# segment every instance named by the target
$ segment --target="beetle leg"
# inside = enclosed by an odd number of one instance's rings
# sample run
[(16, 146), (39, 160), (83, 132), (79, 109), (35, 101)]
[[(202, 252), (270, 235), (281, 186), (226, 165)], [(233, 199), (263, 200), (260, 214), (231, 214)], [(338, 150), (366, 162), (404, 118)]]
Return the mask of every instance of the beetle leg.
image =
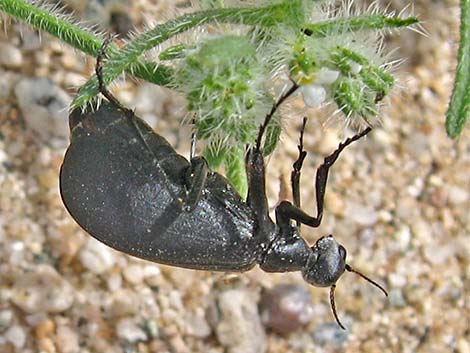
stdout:
[(105, 97), (120, 110), (124, 112), (128, 116), (132, 116), (133, 118), (134, 113), (129, 109), (123, 106), (113, 95), (107, 88), (104, 82), (103, 77), (103, 59), (106, 58), (106, 50), (113, 38), (110, 34), (103, 42), (97, 54), (96, 60), (95, 73), (97, 78), (98, 84), (98, 89), (101, 94)]
[[(308, 118), (304, 117), (302, 127), (300, 133), (298, 149), (299, 153), (297, 160), (293, 163), (293, 169), (291, 173), (291, 184), (293, 197), (294, 205), (299, 208), (301, 207), (300, 186), (300, 181), (301, 171), (305, 157), (306, 157), (307, 153), (303, 148), (303, 139), (305, 127)], [(297, 227), (300, 227), (300, 223), (297, 221)]]
[(339, 144), (338, 148), (330, 155), (325, 158), (323, 164), (317, 169), (315, 187), (316, 192), (317, 216), (315, 217), (310, 216), (299, 208), (286, 201), (281, 202), (276, 209), (276, 221), (280, 227), (284, 227), (290, 225), (290, 221), (291, 219), (306, 225), (313, 227), (317, 227), (320, 225), (323, 213), (324, 198), (329, 169), (335, 162), (338, 158), (340, 154), (348, 145), (366, 135), (372, 130), (369, 126), (366, 129), (352, 137), (348, 138), (343, 142)]
[(197, 142), (196, 127), (195, 128), (196, 123), (195, 116), (193, 116), (192, 121), (192, 126), (191, 141), (190, 154), (190, 158), (191, 160), (195, 158), (196, 156), (196, 146)]
[(185, 202), (186, 206), (186, 211), (191, 212), (195, 207), (201, 196), (204, 187), (206, 182), (208, 171), (208, 166), (206, 160), (202, 157), (195, 157), (191, 159), (191, 164), (186, 173), (186, 183), (188, 192), (187, 193), (187, 197)]
[(113, 38), (112, 36), (108, 36), (104, 41), (97, 55), (96, 60), (95, 72), (97, 79), (99, 92), (111, 103), (116, 106), (116, 108), (124, 113), (126, 117), (129, 121), (136, 131), (139, 137), (145, 146), (148, 151), (155, 157), (155, 155), (153, 151), (150, 147), (141, 130), (136, 122), (135, 115), (133, 111), (123, 106), (114, 96), (107, 88), (104, 82), (103, 77), (103, 60), (106, 56), (106, 49), (109, 45)]
[(323, 209), (319, 210), (317, 217), (313, 217), (309, 215), (301, 209), (297, 207), (288, 201), (283, 200), (277, 207), (275, 211), (276, 217), (276, 224), (282, 229), (288, 229), (291, 225), (291, 220), (294, 220), (298, 223), (307, 225), (313, 227), (318, 227), (321, 222), (323, 213)]
[(264, 225), (267, 227), (271, 221), (269, 217), (269, 210), (266, 196), (264, 159), (261, 149), (261, 144), (264, 133), (268, 125), (274, 114), (282, 103), (297, 90), (298, 85), (294, 83), (275, 103), (272, 107), (270, 111), (266, 116), (263, 123), (260, 126), (256, 142), (254, 147), (248, 151), (246, 162), (246, 169), (248, 180), (248, 188), (247, 203), (253, 210), (260, 225), (260, 227)]
[(248, 189), (247, 202), (254, 212), (258, 221), (261, 226), (267, 222), (270, 222), (268, 204), (266, 196), (265, 175), (264, 159), (261, 151), (255, 148), (248, 151), (247, 162)]

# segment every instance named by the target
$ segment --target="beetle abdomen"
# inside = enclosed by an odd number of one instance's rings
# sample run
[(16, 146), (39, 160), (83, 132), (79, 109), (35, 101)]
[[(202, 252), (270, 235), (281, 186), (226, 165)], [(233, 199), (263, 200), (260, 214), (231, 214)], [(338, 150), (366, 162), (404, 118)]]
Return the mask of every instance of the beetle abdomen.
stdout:
[(97, 111), (83, 113), (76, 111), (70, 115), (71, 141), (62, 165), (60, 178), (62, 199), (73, 218), (89, 233), (99, 240), (116, 249), (148, 260), (183, 267), (216, 270), (243, 270), (251, 268), (257, 260), (254, 232), (255, 227), (251, 210), (229, 186), (223, 177), (215, 173), (210, 174), (202, 196), (194, 210), (190, 212), (183, 211), (186, 192), (184, 174), (190, 162), (176, 153), (164, 138), (155, 133), (142, 121), (134, 116), (134, 123), (122, 112), (105, 101)]

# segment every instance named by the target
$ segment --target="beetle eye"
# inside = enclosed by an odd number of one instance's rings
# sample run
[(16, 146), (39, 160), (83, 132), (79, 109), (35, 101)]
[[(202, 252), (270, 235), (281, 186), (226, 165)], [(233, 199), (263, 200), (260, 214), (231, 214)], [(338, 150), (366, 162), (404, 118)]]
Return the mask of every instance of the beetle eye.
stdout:
[(345, 248), (341, 245), (339, 245), (339, 253), (344, 262), (346, 259), (346, 257), (347, 253)]

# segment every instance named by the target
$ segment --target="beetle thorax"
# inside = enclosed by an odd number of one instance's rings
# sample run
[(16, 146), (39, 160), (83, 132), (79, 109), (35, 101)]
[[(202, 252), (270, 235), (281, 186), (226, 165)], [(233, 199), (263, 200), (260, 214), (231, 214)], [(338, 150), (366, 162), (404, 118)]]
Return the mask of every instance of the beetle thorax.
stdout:
[(276, 226), (273, 233), (273, 239), (269, 244), (263, 256), (260, 266), (264, 271), (271, 272), (281, 272), (300, 271), (305, 268), (311, 253), (310, 247), (300, 235), (297, 227), (292, 226), (287, 229), (282, 229)]

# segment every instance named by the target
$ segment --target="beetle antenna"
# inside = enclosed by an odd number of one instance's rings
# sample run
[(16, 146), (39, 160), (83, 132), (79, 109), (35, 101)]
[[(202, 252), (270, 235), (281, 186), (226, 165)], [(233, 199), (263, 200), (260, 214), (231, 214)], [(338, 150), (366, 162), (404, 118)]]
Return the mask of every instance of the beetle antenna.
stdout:
[(332, 311), (336, 321), (340, 327), (344, 330), (346, 330), (346, 329), (339, 319), (336, 309), (334, 294), (336, 287), (336, 286), (334, 283), (330, 288), (330, 303)]
[(352, 268), (350, 265), (346, 264), (345, 267), (345, 269), (349, 272), (355, 273), (370, 283), (378, 288), (388, 297), (388, 292), (380, 285), (376, 282), (366, 276), (360, 272)]
[(260, 127), (258, 135), (256, 142), (256, 150), (260, 151), (261, 145), (261, 141), (265, 131), (271, 119), (278, 108), (284, 101), (296, 91), (299, 86), (295, 83), (293, 83), (293, 84), (278, 100), (273, 106), (270, 111), (266, 116), (263, 123)]

